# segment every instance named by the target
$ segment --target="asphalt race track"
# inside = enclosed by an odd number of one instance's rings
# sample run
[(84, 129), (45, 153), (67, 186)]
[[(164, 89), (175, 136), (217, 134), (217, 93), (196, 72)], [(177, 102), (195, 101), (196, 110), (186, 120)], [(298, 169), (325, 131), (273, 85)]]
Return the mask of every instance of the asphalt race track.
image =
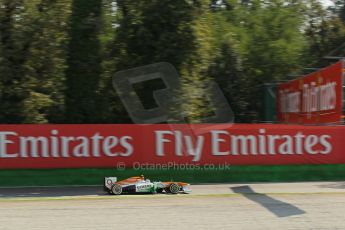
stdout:
[(94, 230), (121, 229), (243, 229), (344, 229), (345, 223), (345, 182), (307, 182), (309, 183), (223, 184), (193, 185), (193, 194), (169, 195), (162, 194), (150, 195), (134, 195), (112, 196), (104, 194), (101, 186), (47, 187), (0, 188), (0, 230), (17, 229), (90, 229)]

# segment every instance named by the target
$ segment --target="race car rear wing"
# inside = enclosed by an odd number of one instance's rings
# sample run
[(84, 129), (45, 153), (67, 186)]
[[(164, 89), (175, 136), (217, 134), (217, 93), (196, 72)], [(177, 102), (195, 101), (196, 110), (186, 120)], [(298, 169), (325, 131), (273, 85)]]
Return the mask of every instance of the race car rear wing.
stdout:
[(110, 190), (113, 184), (117, 182), (117, 177), (104, 177), (104, 182), (103, 186), (105, 192), (106, 191)]

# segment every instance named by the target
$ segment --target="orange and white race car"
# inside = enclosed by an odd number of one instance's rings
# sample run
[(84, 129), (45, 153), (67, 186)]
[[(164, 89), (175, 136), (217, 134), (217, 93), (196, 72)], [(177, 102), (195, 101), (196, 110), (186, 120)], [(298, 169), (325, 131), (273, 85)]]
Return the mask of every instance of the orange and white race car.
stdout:
[(128, 178), (117, 182), (117, 177), (104, 177), (104, 190), (110, 194), (117, 195), (123, 194), (140, 193), (168, 193), (172, 194), (185, 193), (190, 193), (191, 189), (189, 188), (190, 184), (183, 182), (160, 182), (153, 181), (152, 183), (149, 179), (145, 179), (143, 175), (137, 176)]

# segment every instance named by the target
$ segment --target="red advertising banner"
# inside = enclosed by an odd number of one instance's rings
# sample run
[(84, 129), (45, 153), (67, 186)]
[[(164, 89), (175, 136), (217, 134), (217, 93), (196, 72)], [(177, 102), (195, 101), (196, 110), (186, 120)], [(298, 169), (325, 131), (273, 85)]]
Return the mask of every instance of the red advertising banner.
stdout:
[(247, 165), (274, 165), (297, 164), (345, 164), (345, 126), (309, 126), (287, 125), (230, 125), (226, 124), (204, 125), (169, 125), (163, 124), (161, 125), (0, 125), (0, 169), (37, 168), (63, 168), (102, 167), (115, 168), (119, 165), (129, 167), (140, 164), (196, 164), (200, 165), (211, 164)]
[(278, 86), (277, 97), (277, 113), (278, 121), (283, 123), (306, 124), (319, 124), (332, 123), (334, 124), (342, 122), (343, 78), (344, 65), (342, 60), (337, 63), (305, 76), (298, 79), (283, 83)]

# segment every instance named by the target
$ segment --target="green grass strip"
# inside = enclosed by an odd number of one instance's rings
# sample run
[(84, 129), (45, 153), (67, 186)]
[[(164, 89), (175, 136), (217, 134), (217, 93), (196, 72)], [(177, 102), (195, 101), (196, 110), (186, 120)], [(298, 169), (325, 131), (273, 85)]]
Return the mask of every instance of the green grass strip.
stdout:
[(163, 181), (167, 180), (184, 181), (192, 183), (214, 183), (237, 182), (287, 182), (310, 181), (336, 181), (345, 180), (345, 165), (290, 165), (288, 166), (233, 166), (226, 170), (217, 168), (205, 170), (197, 169), (199, 170), (144, 170), (126, 169), (122, 170), (110, 169), (101, 169), (97, 168), (91, 169), (41, 169), (19, 170), (0, 170), (0, 186), (40, 186), (63, 185), (95, 185), (103, 183), (103, 177), (108, 176), (116, 176), (120, 179), (143, 174), (148, 178), (152, 180), (159, 180)]

